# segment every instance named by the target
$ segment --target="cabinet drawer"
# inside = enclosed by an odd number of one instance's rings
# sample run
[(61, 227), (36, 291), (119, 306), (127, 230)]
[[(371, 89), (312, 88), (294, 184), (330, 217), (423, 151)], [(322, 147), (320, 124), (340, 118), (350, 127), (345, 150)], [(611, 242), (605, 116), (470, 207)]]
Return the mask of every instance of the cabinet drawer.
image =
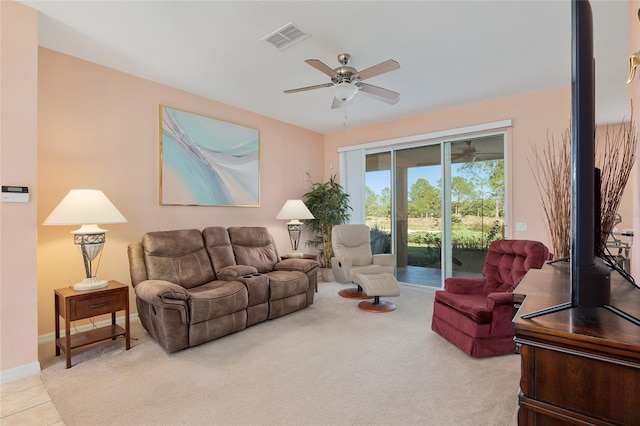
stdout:
[(69, 316), (71, 321), (100, 315), (126, 309), (125, 298), (127, 292), (119, 291), (97, 296), (95, 295), (87, 295), (87, 297), (78, 297), (71, 300), (71, 303)]

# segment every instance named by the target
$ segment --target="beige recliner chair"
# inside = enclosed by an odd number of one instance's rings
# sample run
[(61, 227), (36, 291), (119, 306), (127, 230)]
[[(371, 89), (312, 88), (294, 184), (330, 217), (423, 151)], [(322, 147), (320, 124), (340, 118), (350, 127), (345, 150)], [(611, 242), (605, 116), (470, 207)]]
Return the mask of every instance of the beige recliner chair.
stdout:
[[(396, 258), (394, 254), (372, 254), (370, 239), (370, 230), (368, 226), (361, 224), (345, 224), (332, 227), (332, 246), (334, 254), (332, 261), (332, 269), (335, 280), (340, 283), (356, 283), (356, 274), (368, 275), (389, 273), (394, 274), (396, 263)], [(377, 295), (366, 295), (359, 283), (357, 288), (344, 289), (339, 292), (341, 296), (349, 298), (367, 299)]]

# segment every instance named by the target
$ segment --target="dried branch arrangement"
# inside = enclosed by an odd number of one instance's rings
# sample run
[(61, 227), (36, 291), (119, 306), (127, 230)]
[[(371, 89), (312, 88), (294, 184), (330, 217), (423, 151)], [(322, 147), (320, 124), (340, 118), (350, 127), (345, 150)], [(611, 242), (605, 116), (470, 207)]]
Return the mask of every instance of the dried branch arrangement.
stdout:
[[(607, 124), (604, 139), (596, 139), (596, 150), (603, 153), (596, 156), (596, 167), (601, 168), (601, 244), (604, 245), (613, 227), (616, 214), (620, 206), (624, 190), (629, 178), (636, 159), (638, 138), (635, 123), (632, 118), (629, 122), (622, 123), (616, 131), (612, 129)], [(633, 117), (633, 109), (630, 116)]]
[[(562, 134), (561, 141), (557, 142), (552, 136), (547, 135), (547, 143), (540, 151), (537, 146), (532, 146), (534, 154), (534, 162), (529, 164), (542, 199), (542, 204), (550, 234), (555, 259), (568, 257), (570, 249), (571, 169), (570, 144), (570, 132), (567, 128)], [(601, 171), (601, 244), (604, 245), (613, 227), (616, 214), (620, 206), (623, 194), (637, 156), (638, 136), (635, 121), (631, 120), (616, 126), (606, 126), (603, 138), (596, 138), (596, 165)], [(633, 107), (630, 115), (633, 117)]]
[(547, 143), (540, 151), (537, 146), (532, 146), (534, 154), (534, 164), (529, 162), (534, 178), (542, 199), (542, 205), (548, 225), (555, 260), (569, 256), (570, 242), (570, 210), (571, 206), (570, 199), (571, 166), (570, 149), (570, 133), (567, 128), (562, 134), (559, 142), (551, 135), (547, 134)]

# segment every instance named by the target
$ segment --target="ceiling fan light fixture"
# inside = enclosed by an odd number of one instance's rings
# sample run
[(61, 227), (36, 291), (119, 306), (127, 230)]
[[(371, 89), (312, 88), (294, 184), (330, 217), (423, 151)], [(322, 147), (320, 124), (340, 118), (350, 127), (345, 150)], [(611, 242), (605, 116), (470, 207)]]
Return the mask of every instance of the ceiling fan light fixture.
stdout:
[(331, 91), (335, 98), (339, 100), (344, 102), (349, 101), (353, 98), (358, 91), (358, 87), (351, 83), (345, 82), (341, 82), (331, 87)]

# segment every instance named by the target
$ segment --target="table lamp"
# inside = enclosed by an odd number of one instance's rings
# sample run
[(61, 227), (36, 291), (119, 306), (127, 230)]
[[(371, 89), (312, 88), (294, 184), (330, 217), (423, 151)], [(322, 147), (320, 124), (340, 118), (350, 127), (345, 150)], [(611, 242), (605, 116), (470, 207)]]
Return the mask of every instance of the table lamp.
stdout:
[(80, 282), (72, 286), (74, 290), (90, 290), (102, 288), (108, 286), (108, 281), (99, 279), (92, 271), (92, 262), (100, 253), (104, 245), (106, 230), (99, 228), (98, 224), (126, 223), (127, 221), (101, 190), (81, 189), (75, 189), (70, 191), (46, 219), (42, 224), (47, 225), (83, 225), (78, 229), (70, 232), (74, 235), (74, 241), (82, 255), (83, 259), (86, 277)]
[(287, 200), (286, 202), (276, 217), (276, 219), (285, 220), (291, 220), (287, 224), (290, 239), (293, 251), (286, 255), (290, 258), (299, 258), (303, 257), (303, 253), (298, 251), (298, 246), (303, 224), (299, 219), (315, 219), (302, 200)]

